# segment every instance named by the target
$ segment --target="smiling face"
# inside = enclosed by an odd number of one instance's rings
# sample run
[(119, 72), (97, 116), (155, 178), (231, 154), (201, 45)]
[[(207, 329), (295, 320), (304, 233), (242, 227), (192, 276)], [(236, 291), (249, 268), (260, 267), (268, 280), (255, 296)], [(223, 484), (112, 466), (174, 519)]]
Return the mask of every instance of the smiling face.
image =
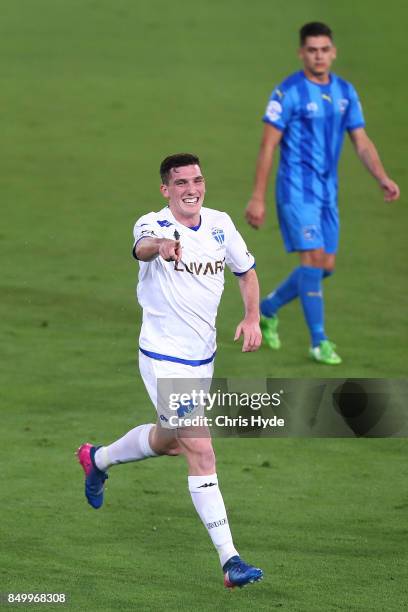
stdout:
[(200, 221), (200, 211), (204, 200), (205, 192), (205, 180), (198, 165), (194, 164), (170, 169), (168, 183), (161, 185), (160, 189), (162, 194), (168, 201), (169, 207), (175, 219), (184, 225), (191, 227), (198, 225)]
[(330, 68), (336, 56), (336, 49), (330, 37), (326, 36), (308, 36), (299, 51), (299, 58), (303, 61), (305, 74), (309, 79), (321, 82), (327, 82), (329, 78), (329, 74)]

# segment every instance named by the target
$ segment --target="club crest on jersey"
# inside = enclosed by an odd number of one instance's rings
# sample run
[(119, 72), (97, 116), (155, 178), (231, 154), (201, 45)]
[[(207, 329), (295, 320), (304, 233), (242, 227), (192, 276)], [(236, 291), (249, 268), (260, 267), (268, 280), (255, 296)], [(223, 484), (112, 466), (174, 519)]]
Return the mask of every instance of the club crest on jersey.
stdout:
[(346, 111), (349, 104), (349, 100), (344, 98), (338, 100), (339, 111), (343, 114)]
[(212, 228), (211, 233), (214, 238), (219, 244), (223, 244), (225, 239), (225, 235), (223, 230), (219, 228)]
[(310, 101), (306, 106), (307, 112), (308, 110), (311, 114), (312, 113), (318, 112), (319, 108), (317, 103), (313, 101)]

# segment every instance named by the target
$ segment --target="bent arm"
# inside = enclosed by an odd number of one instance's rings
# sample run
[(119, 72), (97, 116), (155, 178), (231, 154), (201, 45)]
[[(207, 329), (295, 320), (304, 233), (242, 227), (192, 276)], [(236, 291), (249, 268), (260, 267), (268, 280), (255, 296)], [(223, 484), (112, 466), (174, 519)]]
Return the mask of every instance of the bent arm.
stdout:
[(400, 192), (398, 185), (389, 178), (384, 168), (375, 145), (370, 139), (363, 128), (359, 128), (351, 131), (349, 135), (358, 156), (367, 169), (376, 180), (383, 191), (385, 200), (390, 201), (398, 199)]
[(247, 352), (254, 351), (258, 349), (261, 343), (262, 338), (259, 323), (260, 318), (259, 309), (259, 285), (257, 275), (254, 269), (252, 269), (239, 277), (239, 286), (245, 310), (245, 317), (237, 327), (234, 340), (237, 340), (243, 333), (244, 341), (242, 351)]
[(274, 153), (282, 138), (282, 132), (271, 124), (265, 123), (263, 134), (257, 161), (254, 186), (252, 195), (245, 212), (245, 217), (248, 223), (255, 228), (259, 227), (264, 223), (266, 206), (265, 201), (269, 178), (272, 166)]

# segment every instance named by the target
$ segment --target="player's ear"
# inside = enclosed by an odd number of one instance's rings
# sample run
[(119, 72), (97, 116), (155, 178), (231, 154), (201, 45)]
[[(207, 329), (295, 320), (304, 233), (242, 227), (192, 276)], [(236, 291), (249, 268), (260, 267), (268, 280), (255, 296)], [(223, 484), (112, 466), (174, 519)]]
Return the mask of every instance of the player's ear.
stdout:
[(337, 58), (337, 48), (334, 46), (333, 45), (332, 52), (332, 56), (333, 60)]
[(161, 192), (164, 198), (165, 197), (167, 200), (169, 197), (168, 186), (165, 184), (161, 184), (160, 189)]

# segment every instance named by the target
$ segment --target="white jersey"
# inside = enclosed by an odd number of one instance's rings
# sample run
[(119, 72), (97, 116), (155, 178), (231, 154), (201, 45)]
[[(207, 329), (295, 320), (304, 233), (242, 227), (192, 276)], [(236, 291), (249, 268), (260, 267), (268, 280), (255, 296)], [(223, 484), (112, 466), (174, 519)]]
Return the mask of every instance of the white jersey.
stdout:
[(254, 258), (248, 251), (244, 241), (227, 213), (202, 207), (200, 225), (194, 228), (187, 227), (176, 220), (167, 206), (160, 211), (146, 214), (137, 221), (134, 228), (135, 245), (145, 237), (179, 239), (182, 247), (182, 260), (178, 262), (167, 262), (160, 256), (149, 262), (140, 261), (139, 281), (137, 288), (138, 301), (143, 309), (143, 321), (140, 336), (140, 350), (148, 356), (197, 366), (212, 361), (216, 350), (216, 332), (215, 323), (218, 307), (224, 287), (224, 270), (226, 264), (233, 273), (239, 276), (255, 266)]

